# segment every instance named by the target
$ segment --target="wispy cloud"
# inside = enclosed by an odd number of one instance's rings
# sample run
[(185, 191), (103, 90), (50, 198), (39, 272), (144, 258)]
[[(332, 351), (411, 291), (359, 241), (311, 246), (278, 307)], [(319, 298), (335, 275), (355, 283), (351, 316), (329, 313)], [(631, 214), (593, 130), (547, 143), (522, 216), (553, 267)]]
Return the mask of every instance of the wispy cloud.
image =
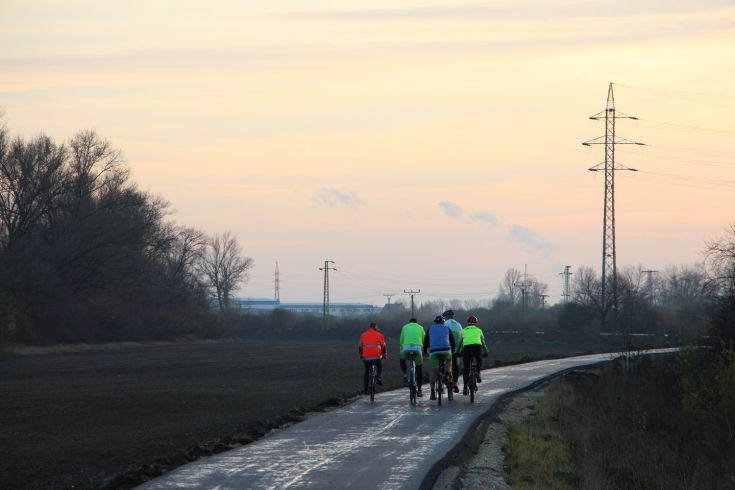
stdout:
[(454, 220), (460, 220), (463, 214), (463, 209), (455, 203), (447, 201), (443, 201), (438, 203), (440, 207), (446, 216)]
[(360, 209), (365, 204), (354, 192), (345, 192), (329, 187), (322, 187), (319, 192), (314, 198), (314, 202), (320, 205), (328, 207), (347, 207), (356, 210)]
[(317, 10), (274, 14), (279, 16), (300, 18), (314, 18), (328, 20), (348, 20), (381, 21), (391, 19), (475, 19), (480, 18), (528, 20), (591, 17), (618, 17), (656, 14), (705, 12), (717, 9), (732, 7), (732, 0), (687, 0), (676, 2), (668, 0), (649, 0), (645, 2), (610, 0), (586, 1), (560, 0), (541, 2), (530, 1), (467, 3), (453, 3), (391, 8)]
[(496, 227), (500, 224), (497, 218), (494, 214), (486, 211), (479, 211), (472, 214), (472, 217), (476, 220)]
[(511, 238), (522, 243), (530, 248), (542, 251), (548, 253), (556, 249), (556, 245), (548, 241), (538, 237), (535, 231), (520, 225), (514, 225), (509, 229), (509, 234)]
[[(598, 28), (593, 31), (572, 32), (561, 35), (540, 33), (521, 37), (489, 38), (483, 36), (459, 40), (420, 40), (379, 43), (346, 43), (338, 45), (317, 42), (296, 45), (232, 46), (213, 48), (182, 48), (135, 50), (97, 54), (85, 53), (50, 56), (10, 56), (0, 54), (0, 73), (6, 72), (103, 73), (150, 73), (217, 70), (232, 71), (265, 68), (275, 66), (287, 66), (294, 62), (318, 62), (335, 59), (352, 60), (368, 57), (428, 56), (509, 52), (554, 48), (559, 49), (575, 48), (579, 46), (604, 45), (625, 43), (630, 44), (668, 39), (682, 39), (735, 29), (735, 19), (732, 13), (724, 16), (715, 12), (702, 16), (693, 16), (684, 20), (679, 16), (660, 18), (651, 26), (646, 17), (626, 26), (625, 35), (621, 36), (618, 25)], [(518, 21), (531, 21), (534, 17), (520, 16)], [(355, 17), (370, 15), (355, 11)]]

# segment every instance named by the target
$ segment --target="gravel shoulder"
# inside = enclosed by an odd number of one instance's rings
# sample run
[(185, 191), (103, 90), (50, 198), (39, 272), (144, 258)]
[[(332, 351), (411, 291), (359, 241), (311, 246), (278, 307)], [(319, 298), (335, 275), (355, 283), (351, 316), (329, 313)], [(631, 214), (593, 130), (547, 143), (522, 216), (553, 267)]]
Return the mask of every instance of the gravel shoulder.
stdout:
[(511, 488), (506, 481), (507, 471), (505, 464), (505, 453), (508, 442), (508, 431), (510, 426), (536, 414), (536, 401), (546, 394), (552, 380), (543, 383), (530, 390), (519, 393), (498, 402), (477, 429), (477, 435), (464, 451), (459, 451), (454, 463), (442, 471), (432, 488), (434, 490), (479, 490), (483, 489), (506, 490)]

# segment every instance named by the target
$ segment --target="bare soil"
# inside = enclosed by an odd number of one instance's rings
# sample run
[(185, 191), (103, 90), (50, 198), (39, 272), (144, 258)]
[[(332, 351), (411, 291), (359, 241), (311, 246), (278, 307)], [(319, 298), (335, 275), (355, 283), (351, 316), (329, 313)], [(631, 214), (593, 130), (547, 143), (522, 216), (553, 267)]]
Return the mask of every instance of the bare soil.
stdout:
[[(302, 419), (305, 412), (338, 405), (361, 391), (363, 367), (357, 356), (356, 342), (273, 343), (265, 342), (201, 342), (72, 349), (59, 353), (53, 351), (0, 351), (0, 488), (126, 488), (196, 458), (253, 441), (272, 428)], [(497, 347), (490, 356), (499, 364), (522, 358), (544, 358), (544, 347), (515, 346)], [(384, 369), (384, 390), (401, 385), (401, 377), (396, 356), (389, 358)], [(572, 350), (554, 346), (549, 351), (555, 355), (574, 354)]]

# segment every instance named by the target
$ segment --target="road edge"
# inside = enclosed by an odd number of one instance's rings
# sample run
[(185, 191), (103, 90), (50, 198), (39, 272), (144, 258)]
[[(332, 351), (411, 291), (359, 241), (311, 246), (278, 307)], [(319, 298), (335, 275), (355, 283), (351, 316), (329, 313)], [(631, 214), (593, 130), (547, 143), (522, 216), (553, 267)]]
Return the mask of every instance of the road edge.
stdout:
[[(431, 490), (444, 471), (454, 466), (459, 466), (477, 451), (484, 439), (484, 435), (489, 425), (494, 422), (499, 422), (497, 415), (503, 408), (504, 403), (510, 398), (524, 392), (532, 390), (544, 384), (552, 381), (578, 369), (588, 369), (616, 360), (612, 358), (583, 365), (566, 368), (539, 379), (523, 387), (499, 395), (486, 411), (477, 417), (454, 447), (448, 450), (446, 454), (435, 463), (427, 473), (419, 486), (419, 490)], [(454, 481), (452, 488), (457, 485)]]

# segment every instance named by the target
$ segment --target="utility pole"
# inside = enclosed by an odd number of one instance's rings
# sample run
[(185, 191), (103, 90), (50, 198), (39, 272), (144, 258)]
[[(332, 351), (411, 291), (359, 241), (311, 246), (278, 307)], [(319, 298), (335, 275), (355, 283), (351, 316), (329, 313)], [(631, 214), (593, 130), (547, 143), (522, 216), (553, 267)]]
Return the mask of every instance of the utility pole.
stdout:
[(391, 303), (391, 298), (396, 295), (392, 293), (388, 294), (387, 293), (382, 295), (387, 298), (387, 304), (390, 305)]
[(522, 280), (513, 285), (521, 290), (522, 298), (522, 321), (523, 319), (525, 322), (527, 301), (528, 290), (532, 287), (532, 282), (528, 278), (527, 269), (527, 265), (524, 265), (524, 272)]
[(324, 271), (324, 281), (323, 304), (323, 324), (324, 328), (327, 328), (329, 323), (329, 270), (337, 271), (337, 269), (329, 266), (329, 264), (333, 264), (336, 262), (329, 260), (325, 260), (324, 267), (318, 269)]
[(642, 270), (641, 273), (647, 273), (647, 292), (649, 300), (654, 305), (654, 297), (653, 278), (653, 274), (660, 272), (656, 270)]
[(615, 119), (630, 119), (637, 120), (637, 118), (616, 111), (612, 81), (609, 86), (606, 109), (590, 117), (593, 120), (605, 120), (605, 135), (582, 143), (584, 146), (601, 145), (605, 146), (604, 162), (589, 168), (590, 171), (604, 171), (605, 176), (603, 225), (601, 296), (601, 300), (604, 310), (603, 319), (603, 326), (607, 315), (608, 295), (608, 274), (611, 278), (612, 307), (617, 318), (618, 308), (617, 295), (616, 253), (615, 230), (615, 190), (614, 183), (616, 170), (631, 171), (638, 170), (615, 163), (615, 145), (643, 145), (643, 143), (634, 142), (615, 136)]
[(545, 309), (545, 305), (546, 299), (549, 295), (545, 294), (540, 294), (538, 295), (541, 299), (541, 309), (543, 310)]
[(574, 274), (570, 272), (571, 266), (566, 265), (564, 271), (564, 272), (558, 274), (563, 276), (563, 291), (562, 295), (563, 299), (563, 304), (567, 305), (570, 301), (570, 276)]
[(279, 303), (280, 305), (280, 281), (279, 268), (278, 261), (276, 261), (275, 264), (275, 284), (274, 299), (278, 305)]
[(411, 290), (404, 290), (404, 294), (409, 294), (411, 298), (411, 317), (414, 318), (415, 316), (414, 297), (415, 295), (420, 293), (420, 289), (415, 291)]

